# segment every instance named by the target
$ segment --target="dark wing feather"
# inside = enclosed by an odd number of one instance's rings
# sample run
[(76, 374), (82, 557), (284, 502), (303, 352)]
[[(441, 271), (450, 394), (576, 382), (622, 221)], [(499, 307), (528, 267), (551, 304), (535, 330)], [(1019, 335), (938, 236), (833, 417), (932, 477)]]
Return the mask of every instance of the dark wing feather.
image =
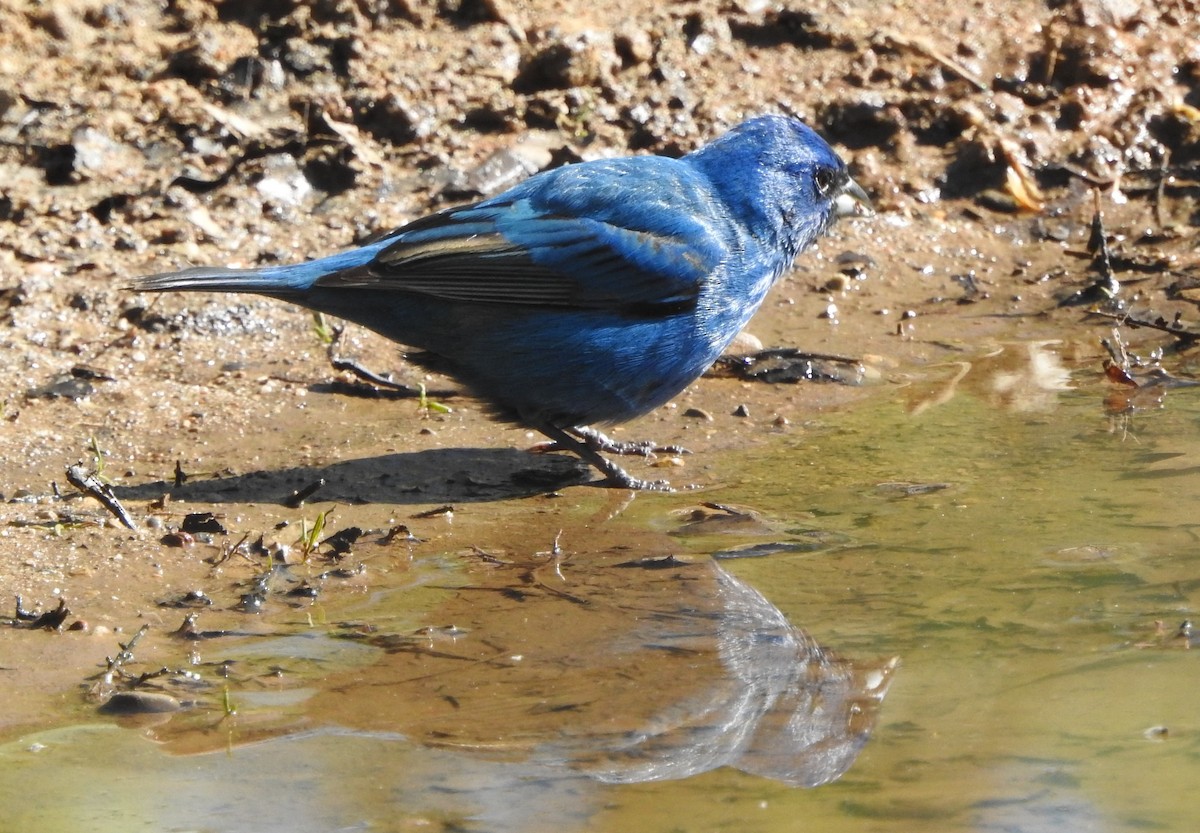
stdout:
[[(661, 200), (624, 218), (607, 203), (604, 211), (591, 211), (588, 204), (569, 206), (571, 213), (560, 213), (562, 200), (538, 199), (552, 183), (533, 178), (504, 197), (435, 214), (395, 231), (370, 263), (325, 275), (316, 284), (322, 287), (388, 289), (465, 302), (601, 309), (674, 310), (694, 305), (704, 283), (725, 257), (725, 247), (706, 225), (687, 219), (640, 221), (662, 207)], [(622, 194), (607, 194), (597, 198), (620, 199)], [(568, 169), (543, 174), (545, 180)]]

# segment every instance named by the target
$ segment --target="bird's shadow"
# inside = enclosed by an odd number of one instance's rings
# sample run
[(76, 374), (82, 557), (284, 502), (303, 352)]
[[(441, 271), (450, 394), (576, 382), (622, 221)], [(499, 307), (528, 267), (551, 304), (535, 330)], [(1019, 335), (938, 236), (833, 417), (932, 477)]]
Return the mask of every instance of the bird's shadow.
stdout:
[(594, 480), (594, 472), (579, 459), (560, 454), (534, 454), (517, 449), (456, 448), (389, 454), (343, 461), (324, 466), (299, 466), (274, 470), (186, 477), (181, 483), (162, 480), (113, 487), (120, 500), (153, 500), (169, 492), (174, 500), (207, 503), (286, 503), (298, 492), (318, 485), (307, 500), (360, 504), (470, 503), (527, 497)]

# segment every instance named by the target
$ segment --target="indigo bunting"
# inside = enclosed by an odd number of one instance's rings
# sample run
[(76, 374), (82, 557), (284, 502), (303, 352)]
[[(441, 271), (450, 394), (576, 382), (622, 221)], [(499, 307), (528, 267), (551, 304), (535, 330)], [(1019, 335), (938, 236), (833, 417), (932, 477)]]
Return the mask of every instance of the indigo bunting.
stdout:
[(838, 216), (870, 208), (865, 192), (850, 178), (843, 162), (813, 130), (792, 117), (764, 116), (751, 119), (683, 158), (644, 156), (586, 161), (539, 173), (497, 196), (420, 218), (360, 247), (308, 262), (243, 269), (201, 267), (138, 278), (134, 290), (248, 292), (285, 300), (363, 325), (397, 342), (424, 351), (411, 358), (454, 377), (493, 408), (496, 416), (535, 428), (553, 441), (553, 448), (572, 451), (605, 475), (600, 484), (625, 488), (670, 489), (664, 481), (639, 481), (603, 454), (660, 451), (650, 443), (614, 443), (592, 426), (624, 422), (661, 406), (701, 375), (719, 356), (758, 309), (770, 287)]

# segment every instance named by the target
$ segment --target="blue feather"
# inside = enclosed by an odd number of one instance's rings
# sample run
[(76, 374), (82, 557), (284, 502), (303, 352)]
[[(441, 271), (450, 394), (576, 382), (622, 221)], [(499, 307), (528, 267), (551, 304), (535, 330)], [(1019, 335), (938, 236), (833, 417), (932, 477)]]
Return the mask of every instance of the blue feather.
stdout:
[(865, 204), (866, 197), (829, 146), (798, 120), (769, 116), (749, 120), (712, 143), (681, 159), (646, 156), (583, 162), (538, 174), (495, 197), (421, 218), (363, 247), (300, 264), (239, 270), (205, 267), (146, 277), (134, 284), (138, 290), (245, 291), (281, 298), (362, 324), (396, 341), (432, 354), (439, 368), (457, 377), (503, 416), (535, 427), (600, 468), (609, 485), (644, 486), (599, 453), (600, 443), (586, 426), (626, 421), (662, 405), (705, 371), (758, 309), (771, 285), (852, 201)]

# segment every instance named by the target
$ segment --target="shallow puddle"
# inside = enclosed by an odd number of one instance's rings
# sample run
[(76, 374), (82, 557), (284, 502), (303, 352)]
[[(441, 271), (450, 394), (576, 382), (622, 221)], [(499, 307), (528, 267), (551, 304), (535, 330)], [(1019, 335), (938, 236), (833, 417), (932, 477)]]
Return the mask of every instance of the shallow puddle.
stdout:
[[(148, 641), (145, 662), (197, 667), (203, 683), (171, 689), (189, 708), (167, 715), (104, 719), (24, 735), (0, 747), (3, 829), (174, 830), (876, 830), (1188, 830), (1193, 826), (1200, 755), (1196, 637), (1179, 627), (1197, 606), (1200, 390), (1181, 387), (1119, 415), (1109, 385), (1087, 370), (1066, 374), (1053, 345), (1024, 343), (976, 361), (929, 370), (925, 382), (878, 389), (862, 403), (728, 453), (738, 480), (696, 493), (640, 496), (628, 505), (602, 490), (569, 488), (559, 497), (502, 502), (423, 545), (365, 544), (370, 577), (359, 592), (328, 595), (315, 605), (279, 605), (254, 624), (256, 635)], [(384, 524), (385, 506), (339, 508), (339, 523)], [(196, 623), (232, 621), (205, 612)]]

